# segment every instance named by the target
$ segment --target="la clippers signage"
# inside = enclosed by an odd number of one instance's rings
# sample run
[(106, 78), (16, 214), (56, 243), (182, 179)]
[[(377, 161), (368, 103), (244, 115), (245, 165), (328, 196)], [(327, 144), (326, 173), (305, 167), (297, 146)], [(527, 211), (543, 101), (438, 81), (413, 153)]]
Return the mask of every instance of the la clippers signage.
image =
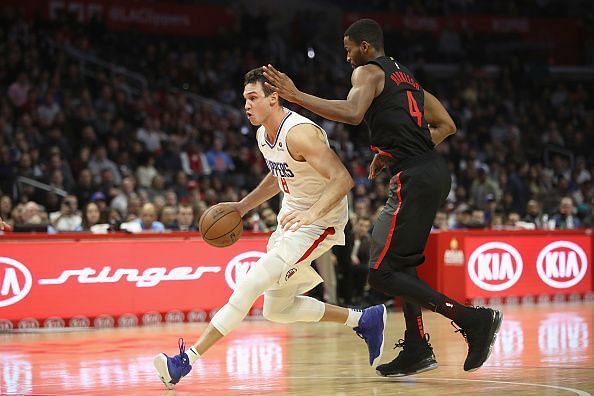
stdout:
[(208, 311), (222, 307), (227, 301), (237, 283), (265, 252), (267, 238), (263, 237), (246, 238), (229, 247), (221, 249), (211, 247), (198, 238), (187, 239), (179, 237), (158, 239), (82, 240), (4, 242), (0, 244), (0, 319), (17, 320), (28, 318), (43, 320), (51, 317), (64, 318), (77, 318), (98, 317), (102, 315), (143, 314), (153, 312), (155, 316), (162, 312), (201, 310)]
[(564, 294), (588, 292), (592, 290), (591, 247), (590, 237), (579, 235), (558, 236), (477, 237), (471, 236), (465, 238), (465, 253), (467, 259), (466, 298), (485, 297)]

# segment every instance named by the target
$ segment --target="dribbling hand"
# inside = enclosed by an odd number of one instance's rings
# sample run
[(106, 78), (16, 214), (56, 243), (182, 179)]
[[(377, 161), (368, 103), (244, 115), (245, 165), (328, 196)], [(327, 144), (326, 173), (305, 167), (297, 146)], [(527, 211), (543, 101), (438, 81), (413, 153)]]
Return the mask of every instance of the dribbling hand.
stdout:
[(263, 66), (263, 73), (266, 78), (270, 83), (264, 82), (267, 87), (278, 93), (278, 95), (288, 101), (293, 102), (298, 95), (299, 92), (292, 80), (284, 73), (277, 70), (270, 64), (266, 65), (268, 66)]

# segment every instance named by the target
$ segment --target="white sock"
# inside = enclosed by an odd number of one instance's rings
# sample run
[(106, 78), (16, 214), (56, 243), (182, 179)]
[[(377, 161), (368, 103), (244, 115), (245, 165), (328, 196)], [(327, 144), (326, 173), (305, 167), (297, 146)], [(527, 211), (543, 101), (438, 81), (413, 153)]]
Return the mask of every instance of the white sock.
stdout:
[(346, 325), (352, 328), (357, 327), (359, 323), (359, 321), (362, 315), (363, 311), (358, 309), (353, 309), (349, 308), (348, 311), (348, 316), (346, 321), (345, 324)]
[(194, 363), (200, 356), (196, 350), (194, 346), (193, 346), (186, 350), (186, 353), (189, 359), (190, 365), (193, 365)]

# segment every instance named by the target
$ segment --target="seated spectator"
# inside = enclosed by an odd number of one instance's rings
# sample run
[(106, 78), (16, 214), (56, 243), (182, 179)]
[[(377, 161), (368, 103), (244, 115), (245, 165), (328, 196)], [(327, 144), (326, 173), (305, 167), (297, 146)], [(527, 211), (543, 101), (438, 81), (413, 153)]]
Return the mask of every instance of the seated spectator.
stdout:
[(574, 213), (574, 209), (573, 202), (571, 197), (566, 196), (561, 199), (558, 212), (553, 216), (551, 220), (554, 225), (554, 229), (573, 229), (581, 227), (581, 222)]
[(158, 232), (164, 231), (165, 229), (164, 225), (159, 221), (157, 221), (157, 211), (155, 205), (147, 203), (142, 206), (140, 217), (129, 222), (121, 224), (120, 229), (123, 229), (132, 232), (153, 231)]
[(545, 228), (541, 207), (540, 203), (533, 199), (528, 201), (526, 208), (526, 215), (521, 221), (528, 223), (533, 223), (536, 228), (541, 229)]
[(272, 232), (276, 230), (278, 222), (276, 213), (269, 207), (266, 207), (261, 210), (261, 218), (265, 227), (263, 231), (265, 231)]
[(585, 214), (583, 219), (582, 226), (585, 228), (594, 228), (594, 197), (590, 200), (589, 211)]
[(136, 176), (139, 186), (145, 188), (149, 188), (153, 182), (154, 177), (157, 176), (158, 172), (154, 166), (155, 162), (155, 157), (151, 154), (146, 152), (142, 152), (139, 157), (139, 165), (136, 170)]
[(352, 285), (353, 289), (352, 294), (352, 302), (356, 304), (362, 302), (367, 281), (369, 254), (371, 243), (371, 236), (370, 232), (371, 228), (371, 219), (368, 217), (359, 217), (355, 223), (353, 229), (353, 247), (351, 252), (352, 274)]
[(78, 210), (78, 198), (74, 195), (67, 195), (62, 201), (59, 211), (50, 213), (49, 219), (53, 227), (58, 231), (76, 231), (80, 229), (82, 222), (82, 217)]
[(9, 195), (0, 195), (0, 218), (1, 218), (8, 224), (12, 225), (14, 224), (14, 220), (12, 218), (13, 205), (12, 200)]
[(433, 224), (432, 229), (435, 230), (441, 230), (443, 231), (448, 230), (448, 220), (446, 212), (442, 211), (438, 211), (436, 214)]
[(504, 216), (502, 212), (498, 210), (493, 213), (491, 217), (491, 221), (490, 221), (489, 225), (491, 229), (503, 229), (504, 227)]
[(197, 231), (196, 223), (194, 220), (194, 215), (193, 210), (191, 206), (186, 204), (182, 204), (179, 208), (177, 215), (176, 222), (174, 230), (183, 231)]
[(108, 231), (110, 227), (107, 221), (103, 221), (99, 207), (95, 202), (89, 202), (83, 207), (82, 221), (81, 225), (76, 231), (90, 231), (94, 233), (104, 233)]
[(93, 193), (90, 198), (91, 201), (97, 203), (98, 206), (100, 211), (102, 211), (106, 210), (107, 206), (107, 200), (106, 196), (103, 192), (99, 191)]
[(175, 206), (167, 205), (162, 208), (160, 215), (160, 220), (163, 225), (165, 229), (174, 230), (177, 228), (176, 223), (177, 211)]

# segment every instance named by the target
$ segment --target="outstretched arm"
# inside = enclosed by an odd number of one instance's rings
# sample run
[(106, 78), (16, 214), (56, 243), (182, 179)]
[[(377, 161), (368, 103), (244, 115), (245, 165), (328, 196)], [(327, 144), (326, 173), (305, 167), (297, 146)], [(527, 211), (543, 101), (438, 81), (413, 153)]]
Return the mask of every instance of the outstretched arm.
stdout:
[(249, 211), (277, 195), (280, 191), (277, 178), (270, 173), (268, 173), (256, 188), (255, 188), (239, 202), (235, 203), (227, 203), (232, 205), (240, 212), (242, 217)]
[(268, 87), (278, 93), (282, 98), (299, 105), (327, 119), (339, 122), (356, 125), (361, 123), (365, 114), (376, 95), (378, 84), (383, 81), (384, 75), (378, 67), (373, 65), (360, 66), (354, 70), (351, 79), (352, 86), (346, 100), (327, 100), (303, 92), (297, 89), (293, 82), (286, 74), (279, 71), (270, 65), (264, 67), (264, 75), (270, 83), (265, 83)]
[(456, 126), (454, 122), (447, 111), (437, 98), (428, 92), (424, 90), (424, 115), (429, 125), (432, 140), (435, 145), (437, 145), (443, 141), (446, 137), (455, 133), (456, 131)]
[(298, 160), (304, 160), (327, 180), (324, 192), (308, 211), (294, 211), (286, 214), (280, 221), (280, 225), (286, 230), (290, 229), (294, 231), (305, 225), (312, 224), (331, 210), (342, 200), (354, 185), (353, 181), (349, 173), (336, 154), (327, 144), (322, 131), (310, 124), (301, 124), (292, 128), (287, 135), (287, 144), (291, 155)]

